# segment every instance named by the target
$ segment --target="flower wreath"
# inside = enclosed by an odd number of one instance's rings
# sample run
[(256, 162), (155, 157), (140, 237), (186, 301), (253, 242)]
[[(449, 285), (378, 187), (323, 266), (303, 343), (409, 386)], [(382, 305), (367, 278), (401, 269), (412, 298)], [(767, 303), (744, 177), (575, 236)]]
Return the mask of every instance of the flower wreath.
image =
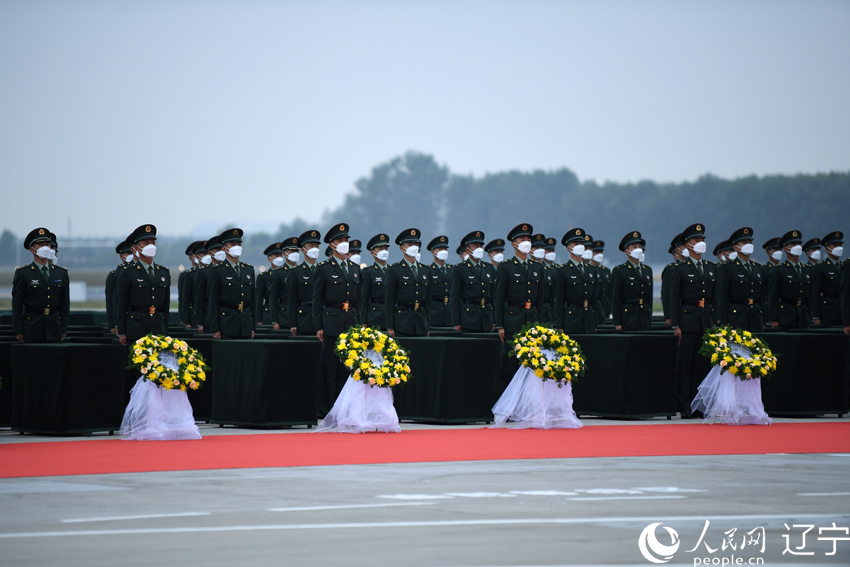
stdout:
[[(409, 381), (410, 376), (409, 358), (407, 352), (399, 346), (394, 339), (379, 331), (368, 327), (350, 327), (347, 332), (339, 335), (335, 347), (335, 351), (347, 368), (352, 370), (351, 376), (356, 381), (363, 381), (373, 387), (392, 387)], [(364, 354), (370, 350), (375, 352), (383, 358), (383, 363), (379, 366)]]
[[(728, 372), (737, 376), (742, 380), (768, 378), (777, 368), (778, 360), (763, 340), (755, 336), (749, 331), (744, 331), (727, 326), (708, 328), (703, 336), (703, 343), (700, 349), (699, 353), (709, 358), (712, 365), (720, 365), (721, 373)], [(751, 354), (751, 358), (737, 355), (732, 352), (731, 344), (735, 344), (748, 350)]]
[[(579, 344), (564, 333), (543, 326), (527, 323), (522, 330), (514, 335), (510, 355), (515, 357), (526, 367), (533, 371), (535, 375), (544, 381), (548, 379), (555, 380), (559, 388), (585, 374), (587, 363)], [(555, 351), (560, 357), (552, 361), (544, 354), (543, 350)]]
[[(162, 388), (170, 390), (197, 390), (206, 379), (206, 373), (209, 369), (201, 354), (191, 347), (184, 341), (178, 340), (168, 336), (148, 335), (136, 341), (130, 354), (131, 362), (127, 369), (136, 369), (140, 371), (144, 378)], [(177, 359), (178, 369), (174, 371), (161, 363), (160, 355), (165, 352), (173, 353)]]

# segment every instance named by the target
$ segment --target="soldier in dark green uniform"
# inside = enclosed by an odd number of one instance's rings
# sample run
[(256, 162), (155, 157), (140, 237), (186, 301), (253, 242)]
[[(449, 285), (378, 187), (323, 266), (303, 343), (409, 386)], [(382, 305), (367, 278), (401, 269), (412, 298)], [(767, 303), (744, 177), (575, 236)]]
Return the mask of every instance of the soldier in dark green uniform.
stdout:
[(268, 305), (271, 323), (274, 330), (287, 329), (291, 328), (288, 311), (288, 280), (292, 270), (298, 265), (299, 255), (298, 237), (288, 237), (281, 242), (281, 248), (285, 260), (282, 266), (271, 273)]
[(684, 243), (681, 238), (681, 232), (671, 242), (670, 247), (667, 253), (673, 255), (673, 262), (667, 264), (663, 270), (661, 277), (662, 281), (660, 294), (664, 319), (668, 326), (672, 326), (672, 321), (670, 313), (670, 279), (672, 275), (672, 269), (680, 262), (684, 261), (687, 257), (688, 251)]
[(195, 241), (188, 245), (184, 253), (189, 260), (189, 268), (182, 270), (179, 275), (177, 284), (178, 290), (178, 306), (179, 322), (185, 327), (191, 327), (191, 310), (193, 286), (192, 288), (193, 275), (197, 268), (198, 260), (194, 250), (199, 242)]
[(363, 269), (361, 275), (362, 279), (360, 296), (361, 300), (359, 311), (362, 324), (375, 329), (386, 330), (385, 302), (386, 298), (386, 285), (388, 269), (386, 263), (389, 256), (389, 238), (387, 234), (379, 233), (371, 238), (366, 245), (375, 262), (367, 268)]
[(803, 244), (803, 251), (808, 261), (803, 263), (803, 270), (809, 270), (810, 275), (813, 275), (813, 268), (817, 265), (821, 258), (821, 243), (819, 238), (813, 238)]
[(157, 231), (155, 226), (149, 224), (138, 227), (131, 235), (128, 240), (132, 243), (134, 251), (138, 253), (138, 261), (118, 273), (116, 284), (116, 317), (119, 339), (122, 345), (131, 345), (141, 338), (149, 334), (163, 335), (167, 334), (170, 305), (170, 295), (171, 281), (169, 269), (152, 261), (156, 252)]
[(495, 272), (484, 262), (484, 232), (475, 230), (462, 238), (461, 244), (469, 256), (467, 261), (454, 267), (451, 278), (450, 311), (454, 330), (466, 332), (491, 332), (494, 328), (491, 314), (492, 306), (492, 288), (495, 281)]
[(105, 284), (105, 294), (107, 325), (111, 333), (117, 335), (117, 329), (115, 309), (115, 286), (119, 271), (123, 269), (125, 265), (133, 261), (134, 257), (131, 244), (125, 240), (115, 247), (115, 252), (120, 256), (120, 261), (117, 267), (108, 273)]
[(255, 271), (253, 266), (239, 260), (242, 254), (243, 230), (238, 228), (231, 228), (223, 232), (219, 237), (226, 259), (210, 270), (208, 307), (210, 320), (210, 329), (214, 339), (254, 339), (256, 321), (253, 312), (256, 291)]
[(599, 306), (601, 305), (603, 292), (602, 279), (602, 273), (600, 269), (593, 264), (593, 238), (590, 234), (585, 234), (584, 243), (585, 249), (582, 255), (582, 261), (585, 272), (590, 272), (593, 274), (594, 284), (592, 295), (593, 299), (593, 310), (597, 326), (603, 321), (599, 316)]
[(842, 324), (840, 309), (840, 281), (841, 263), (840, 258), (843, 252), (843, 233), (839, 231), (833, 231), (820, 240), (827, 257), (815, 267), (812, 274), (812, 280), (811, 297), (809, 303), (815, 325), (833, 326)]
[(459, 260), (458, 264), (457, 265), (461, 264), (467, 260), (468, 259), (468, 255), (462, 245), (459, 245), (457, 249), (456, 250), (456, 255), (458, 256)]
[(640, 257), (647, 244), (639, 231), (632, 231), (624, 236), (619, 245), (619, 249), (626, 254), (627, 259), (625, 263), (615, 266), (612, 272), (612, 294), (611, 299), (613, 320), (616, 330), (623, 330), (628, 332), (650, 330), (651, 324), (654, 281), (651, 268), (647, 265), (640, 263)]
[(728, 261), (728, 255), (733, 249), (732, 245), (727, 241), (725, 240), (718, 243), (713, 250), (712, 254), (716, 257), (717, 261), (716, 263), (718, 267), (724, 264)]
[(194, 281), (193, 303), (194, 319), (200, 333), (204, 333), (205, 329), (209, 330), (210, 326), (210, 315), (208, 307), (209, 301), (209, 282), (212, 270), (215, 266), (226, 260), (226, 255), (222, 248), (218, 235), (216, 235), (205, 242), (207, 249), (207, 254), (202, 257), (200, 270)]
[(196, 241), (193, 251), (196, 259), (196, 265), (187, 276), (186, 287), (186, 301), (184, 308), (186, 311), (184, 322), (187, 327), (197, 327), (200, 323), (197, 319), (196, 314), (197, 310), (195, 305), (199, 300), (195, 295), (197, 280), (202, 277), (202, 271), (206, 266), (203, 261), (211, 262), (211, 258), (208, 253), (206, 240)]
[(50, 230), (41, 227), (29, 232), (22, 245), (33, 254), (33, 262), (16, 269), (13, 277), (12, 294), (12, 315), (14, 332), (18, 342), (37, 343), (46, 343), (59, 342), (65, 338), (69, 321), (69, 280), (67, 270), (49, 264), (47, 258), (51, 256), (50, 237)]
[(582, 259), (585, 249), (585, 231), (579, 227), (568, 231), (563, 237), (561, 242), (569, 251), (569, 258), (558, 271), (555, 287), (555, 299), (554, 322), (556, 328), (570, 335), (596, 332), (595, 297), (596, 273), (593, 268), (586, 268)]
[(316, 262), (320, 255), (321, 233), (316, 230), (307, 230), (299, 238), (299, 244), (305, 260), (299, 265), (291, 269), (287, 281), (287, 308), (291, 333), (295, 336), (314, 336), (317, 330), (313, 321), (312, 312), (313, 290)]
[(717, 278), (717, 266), (712, 262), (701, 259), (706, 252), (704, 224), (694, 224), (683, 230), (682, 237), (688, 251), (688, 258), (674, 267), (671, 275), (670, 304), (673, 332), (679, 338), (679, 350), (677, 362), (677, 403), (683, 419), (691, 418), (691, 403), (695, 397), (700, 384), (710, 369), (708, 359), (698, 354), (705, 330), (717, 324), (717, 311), (715, 287)]
[(270, 267), (256, 278), (256, 287), (254, 312), (257, 319), (257, 325), (272, 325), (270, 306), (271, 285), (273, 276), (273, 272), (283, 268), (285, 262), (283, 255), (282, 244), (278, 242), (267, 246), (264, 252), (269, 262)]
[(736, 258), (718, 267), (717, 296), (719, 324), (759, 333), (764, 329), (765, 314), (767, 310), (766, 298), (767, 294), (767, 281), (761, 266), (750, 260), (754, 250), (753, 241), (753, 228), (743, 227), (733, 233), (728, 241), (736, 253)]
[(592, 264), (597, 269), (598, 283), (600, 290), (600, 298), (597, 307), (597, 323), (601, 324), (608, 320), (611, 315), (611, 304), (610, 300), (612, 291), (612, 270), (602, 264), (604, 256), (604, 249), (605, 245), (604, 241), (598, 240), (594, 240), (592, 251), (593, 251)]
[(57, 261), (58, 249), (58, 241), (57, 237), (55, 233), (50, 232), (50, 242), (49, 244), (51, 251), (48, 261), (49, 265), (58, 267)]
[(330, 246), (332, 253), (330, 259), (319, 264), (315, 270), (312, 301), (312, 316), (317, 338), (322, 342), (321, 365), (317, 407), (319, 415), (323, 417), (329, 413), (349, 374), (348, 370), (333, 350), (339, 336), (353, 326), (359, 325), (358, 307), (360, 300), (361, 275), (359, 266), (348, 259), (350, 237), (348, 223), (338, 223), (326, 232), (324, 240)]
[(808, 328), (811, 320), (808, 304), (811, 290), (811, 275), (808, 270), (803, 268), (800, 258), (803, 253), (801, 231), (793, 230), (785, 234), (781, 239), (780, 243), (786, 255), (786, 261), (772, 269), (769, 275), (768, 286), (768, 317), (773, 328), (798, 329)]
[(781, 264), (782, 254), (781, 237), (775, 237), (769, 239), (763, 244), (763, 248), (766, 252), (767, 256), (767, 261), (763, 266), (769, 269), (773, 268)]
[(453, 267), (447, 263), (449, 240), (447, 236), (441, 235), (431, 240), (426, 248), (433, 256), (433, 262), (428, 267), (430, 271), (430, 291), (431, 295), (430, 314), (430, 327), (452, 327), (451, 315), (449, 311), (450, 287)]
[(485, 253), (488, 253), (490, 264), (495, 270), (504, 259), (505, 241), (501, 239), (494, 239), (485, 245)]
[[(540, 320), (539, 313), (544, 301), (545, 289), (542, 270), (539, 264), (530, 261), (528, 257), (531, 251), (531, 240), (533, 228), (531, 224), (523, 223), (513, 228), (507, 236), (514, 250), (514, 257), (500, 263), (497, 269), (493, 299), (494, 305), (495, 325), (503, 345), (512, 338), (527, 323), (536, 323)], [(515, 358), (507, 361), (514, 371), (516, 370)]]
[(386, 325), (390, 337), (427, 336), (430, 330), (430, 285), (429, 268), (415, 260), (421, 245), (421, 232), (414, 227), (401, 232), (395, 240), (403, 254), (403, 259), (389, 267), (387, 278), (386, 295)]

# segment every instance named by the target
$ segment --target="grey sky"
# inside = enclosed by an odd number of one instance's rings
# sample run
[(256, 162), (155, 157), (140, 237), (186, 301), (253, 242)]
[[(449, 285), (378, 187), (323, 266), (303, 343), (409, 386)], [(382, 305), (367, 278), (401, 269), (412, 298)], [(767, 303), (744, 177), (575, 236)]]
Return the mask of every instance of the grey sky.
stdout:
[(41, 224), (66, 237), (70, 217), (74, 235), (124, 236), (142, 222), (155, 222), (161, 232), (183, 236), (205, 222), (272, 227), (299, 216), (315, 221), (375, 165), (410, 149), (430, 153), (457, 174), (570, 167), (581, 179), (684, 181), (708, 172), (724, 177), (850, 170), (850, 1), (457, 1), (387, 2), (182, 1), (106, 2), (1, 0), (0, 5), (0, 188), (3, 200), (1, 226), (22, 235)]

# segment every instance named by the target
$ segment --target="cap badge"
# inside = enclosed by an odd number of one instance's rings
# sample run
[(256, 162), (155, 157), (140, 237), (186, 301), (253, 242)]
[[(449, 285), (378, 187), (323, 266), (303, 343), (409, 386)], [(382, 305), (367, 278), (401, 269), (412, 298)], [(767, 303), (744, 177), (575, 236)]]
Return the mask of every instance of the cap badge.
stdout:
[(145, 228), (145, 232), (149, 233), (151, 232), (151, 228), (150, 226), (146, 226)]
[(410, 234), (415, 236), (416, 234), (416, 230), (414, 229), (412, 229), (410, 233)]
[(444, 236), (442, 236), (441, 238), (440, 236), (440, 241), (443, 242), (446, 240)]
[(747, 228), (746, 227), (743, 231), (744, 234), (749, 234), (749, 229)]
[(345, 229), (345, 225), (343, 224), (341, 224), (339, 228), (339, 230), (340, 230), (344, 231)]
[(479, 237), (481, 236), (481, 233), (480, 232), (476, 232), (476, 236)]
[(581, 233), (581, 229), (577, 229), (575, 233), (576, 235), (580, 235)]
[(698, 231), (702, 231), (702, 229), (701, 225), (696, 225), (696, 230)]
[(796, 231), (793, 231), (793, 232), (792, 236), (795, 237), (799, 236), (798, 235)]
[(44, 229), (39, 229), (39, 235), (44, 235)]
[(522, 228), (522, 230), (528, 230), (527, 225), (523, 225)]
[(315, 237), (316, 235), (316, 231), (312, 231), (311, 234), (311, 236)]
[(638, 237), (638, 233), (636, 232), (634, 232), (633, 235), (633, 237), (637, 238)]

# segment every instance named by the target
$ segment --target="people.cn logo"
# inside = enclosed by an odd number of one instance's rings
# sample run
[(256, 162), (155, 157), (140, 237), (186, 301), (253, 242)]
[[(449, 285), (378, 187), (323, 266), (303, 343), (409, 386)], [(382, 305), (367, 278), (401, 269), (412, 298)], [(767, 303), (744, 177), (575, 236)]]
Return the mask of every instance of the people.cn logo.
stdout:
[(669, 534), (672, 540), (671, 545), (665, 545), (658, 541), (655, 532), (657, 527), (661, 525), (661, 521), (649, 525), (641, 533), (638, 541), (639, 549), (644, 558), (653, 563), (660, 564), (670, 561), (678, 549), (680, 544), (678, 533), (673, 528), (663, 527)]

